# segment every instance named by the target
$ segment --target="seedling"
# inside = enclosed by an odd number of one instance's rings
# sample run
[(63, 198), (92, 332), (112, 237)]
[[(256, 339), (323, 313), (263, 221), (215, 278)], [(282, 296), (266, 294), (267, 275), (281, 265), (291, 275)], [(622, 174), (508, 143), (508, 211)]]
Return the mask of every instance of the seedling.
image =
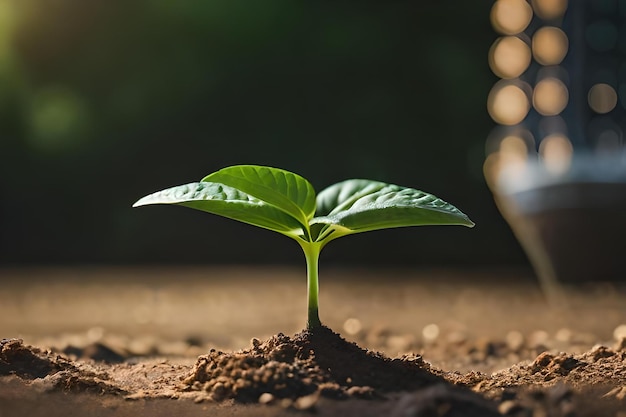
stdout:
[(340, 237), (362, 232), (399, 227), (426, 225), (460, 225), (473, 227), (474, 223), (463, 213), (452, 205), (432, 195), (415, 189), (365, 179), (349, 179), (330, 186), (317, 194), (308, 180), (294, 173), (282, 169), (251, 165), (239, 165), (225, 168), (204, 177), (201, 181), (166, 189), (146, 196), (137, 201), (132, 207), (156, 204), (176, 204), (219, 215), (280, 233), (297, 241), (303, 250), (307, 267), (308, 313), (307, 329), (321, 326), (318, 310), (318, 260), (322, 248), (331, 241)]

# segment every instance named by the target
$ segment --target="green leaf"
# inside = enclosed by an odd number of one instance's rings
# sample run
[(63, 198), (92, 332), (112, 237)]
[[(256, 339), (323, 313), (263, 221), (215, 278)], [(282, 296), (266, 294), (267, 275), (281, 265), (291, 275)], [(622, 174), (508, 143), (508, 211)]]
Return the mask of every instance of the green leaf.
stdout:
[(219, 183), (207, 182), (199, 182), (173, 187), (146, 196), (137, 201), (133, 207), (157, 204), (172, 204), (184, 206), (219, 215), (253, 225), (278, 232), (294, 238), (303, 234), (302, 227), (298, 220), (281, 210), (237, 189)]
[(473, 227), (474, 223), (463, 213), (452, 205), (430, 194), (415, 189), (374, 181), (356, 179), (344, 181), (331, 186), (320, 192), (317, 198), (318, 209), (315, 217), (310, 223), (326, 225), (327, 230), (319, 232), (320, 240), (329, 237), (334, 238), (348, 234), (397, 227), (428, 225), (461, 225)]
[(279, 209), (296, 219), (306, 228), (309, 222), (314, 216), (316, 204), (314, 188), (305, 178), (288, 171), (270, 167), (250, 165), (238, 165), (222, 169), (205, 177), (202, 181), (216, 182), (228, 185)]
[(332, 185), (321, 191), (317, 197), (317, 207), (316, 216), (324, 216), (342, 211), (349, 208), (354, 202), (360, 198), (371, 194), (378, 191), (388, 185), (382, 182), (360, 179), (351, 179)]

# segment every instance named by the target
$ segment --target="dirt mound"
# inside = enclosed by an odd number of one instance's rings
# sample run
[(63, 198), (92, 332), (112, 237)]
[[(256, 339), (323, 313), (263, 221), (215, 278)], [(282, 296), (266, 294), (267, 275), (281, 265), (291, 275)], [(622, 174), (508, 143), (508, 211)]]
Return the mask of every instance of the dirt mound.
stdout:
[(581, 388), (587, 385), (614, 385), (622, 386), (626, 385), (626, 339), (623, 339), (612, 348), (600, 345), (595, 346), (590, 350), (577, 355), (561, 352), (557, 353), (547, 352), (540, 353), (533, 361), (518, 363), (509, 368), (496, 372), (491, 375), (472, 373), (457, 377), (448, 377), (455, 383), (467, 386), (485, 393), (494, 393), (504, 388), (511, 388), (531, 386), (536, 387), (549, 387), (559, 384), (566, 384), (574, 388)]
[(107, 381), (108, 377), (106, 374), (100, 374), (81, 369), (74, 365), (71, 360), (51, 352), (24, 345), (21, 339), (1, 339), (0, 344), (0, 375), (16, 375), (23, 379), (36, 381), (35, 386), (39, 391), (48, 391), (58, 389), (65, 391), (88, 392), (103, 394), (123, 394), (123, 390), (114, 386)]
[(26, 379), (41, 378), (67, 368), (69, 364), (64, 362), (60, 362), (54, 358), (51, 354), (47, 354), (38, 349), (24, 346), (21, 339), (2, 339), (0, 342), (0, 375), (7, 375), (14, 374)]
[[(278, 416), (295, 409), (316, 411), (320, 416), (333, 415), (448, 416), (526, 416), (576, 417), (617, 414), (626, 407), (626, 339), (621, 339), (614, 347), (596, 346), (580, 354), (544, 351), (533, 358), (489, 374), (474, 371), (466, 373), (443, 371), (432, 367), (415, 354), (393, 359), (359, 347), (325, 327), (312, 331), (305, 331), (290, 337), (280, 333), (264, 341), (254, 339), (250, 348), (231, 353), (214, 350), (202, 356), (176, 359), (148, 357), (112, 356), (106, 346), (68, 349), (66, 355), (28, 346), (18, 339), (0, 340), (0, 409), (2, 405), (2, 387), (21, 393), (17, 398), (39, 398), (40, 393), (61, 394), (65, 402), (68, 394), (98, 394), (97, 399), (141, 400), (189, 400), (190, 404), (202, 402), (208, 407), (234, 406)], [(23, 403), (5, 400), (6, 405), (19, 408)], [(259, 403), (274, 406), (260, 408)]]
[(208, 400), (217, 401), (232, 398), (244, 402), (268, 402), (277, 399), (283, 399), (314, 403), (317, 396), (341, 399), (350, 397), (365, 398), (383, 398), (384, 393), (418, 390), (438, 384), (448, 384), (444, 379), (430, 372), (428, 364), (419, 356), (414, 355), (391, 359), (379, 353), (365, 350), (354, 343), (348, 342), (325, 326), (311, 330), (306, 330), (292, 337), (278, 334), (263, 342), (253, 339), (251, 348), (237, 352), (229, 353), (212, 350), (206, 355), (200, 356), (190, 376), (184, 380), (188, 390), (204, 392)]
[[(123, 363), (112, 363), (100, 357), (76, 360), (25, 345), (19, 339), (3, 340), (0, 355), (0, 375), (16, 375), (40, 392), (63, 392), (110, 394), (132, 400), (164, 398), (192, 399), (196, 402), (224, 402), (229, 399), (238, 403), (277, 404), (283, 409), (292, 408), (306, 410), (320, 407), (320, 400), (353, 399), (383, 400), (392, 399), (397, 401), (375, 401), (379, 407), (392, 415), (404, 416), (407, 408), (413, 410), (412, 416), (427, 416), (445, 409), (444, 416), (477, 416), (488, 417), (497, 415), (495, 402), (491, 402), (465, 388), (457, 386), (432, 373), (421, 357), (414, 355), (391, 359), (381, 354), (363, 349), (354, 343), (348, 342), (324, 326), (313, 331), (304, 331), (292, 337), (280, 333), (263, 342), (253, 338), (251, 349), (228, 353), (213, 350), (197, 358), (194, 366), (171, 365), (165, 360), (127, 358)], [(84, 357), (82, 350), (70, 349), (78, 357)]]
[(613, 348), (598, 345), (587, 351), (577, 355), (561, 352), (542, 352), (534, 360), (522, 362), (489, 375), (482, 373), (471, 372), (466, 374), (448, 373), (442, 374), (451, 382), (465, 386), (499, 403), (501, 413), (510, 416), (527, 416), (534, 412), (542, 412), (549, 416), (570, 416), (617, 415), (608, 413), (617, 413), (626, 409), (626, 338), (622, 338)]

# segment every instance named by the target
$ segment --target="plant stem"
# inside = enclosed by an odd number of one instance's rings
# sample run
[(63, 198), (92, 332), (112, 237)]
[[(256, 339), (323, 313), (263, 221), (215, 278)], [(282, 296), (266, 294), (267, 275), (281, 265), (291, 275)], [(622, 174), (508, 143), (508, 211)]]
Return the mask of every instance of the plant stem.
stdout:
[(307, 269), (307, 282), (308, 304), (308, 310), (307, 329), (310, 330), (322, 325), (319, 318), (318, 307), (318, 296), (319, 292), (318, 275), (318, 264), (321, 247), (319, 244), (306, 242), (301, 245), (306, 259)]

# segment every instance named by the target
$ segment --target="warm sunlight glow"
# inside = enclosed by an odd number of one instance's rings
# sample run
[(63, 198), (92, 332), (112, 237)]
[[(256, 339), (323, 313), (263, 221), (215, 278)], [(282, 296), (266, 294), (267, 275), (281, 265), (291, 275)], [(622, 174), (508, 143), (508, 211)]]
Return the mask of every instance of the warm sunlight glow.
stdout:
[(529, 24), (532, 18), (532, 9), (526, 0), (497, 0), (494, 4), (491, 10), (491, 21), (494, 28), (499, 32), (506, 35), (513, 35), (522, 32)]
[(568, 0), (532, 0), (532, 5), (538, 17), (545, 20), (549, 20), (558, 18), (562, 16), (565, 12), (567, 8), (568, 4)]
[(527, 95), (520, 86), (514, 84), (501, 81), (494, 86), (491, 91), (488, 98), (488, 111), (493, 120), (500, 124), (507, 125), (514, 125), (520, 123), (526, 116), (530, 108), (530, 104)]
[(559, 65), (568, 52), (568, 39), (565, 33), (559, 28), (550, 26), (546, 26), (536, 31), (532, 39), (532, 49), (533, 55), (538, 62), (543, 65)]
[(80, 145), (83, 140), (85, 131), (89, 125), (89, 113), (85, 102), (80, 95), (69, 89), (58, 87), (42, 89), (31, 98), (29, 125), (32, 133), (28, 137), (30, 146), (41, 151), (56, 151), (73, 148)]
[(506, 169), (509, 175), (521, 175), (523, 170), (525, 169), (528, 158), (528, 149), (525, 141), (521, 137), (512, 135), (504, 138), (501, 143), (500, 146), (499, 170)]
[(544, 163), (546, 169), (554, 174), (561, 174), (567, 171), (570, 167), (573, 151), (573, 146), (567, 137), (562, 134), (554, 134), (544, 138), (540, 144), (539, 151)]
[(545, 116), (550, 116), (557, 115), (565, 109), (569, 98), (569, 94), (567, 89), (563, 82), (556, 78), (549, 77), (540, 81), (535, 87), (533, 95), (533, 105), (537, 112)]
[(522, 129), (508, 135), (501, 139), (498, 147), (496, 151), (489, 154), (484, 162), (483, 169), (484, 176), (488, 183), (489, 187), (494, 187), (503, 170), (506, 170), (507, 176), (517, 176), (522, 175), (527, 166), (530, 151), (535, 151), (528, 147), (533, 145), (534, 141), (530, 132), (524, 129)]
[(531, 59), (531, 54), (529, 46), (523, 41), (517, 37), (513, 36), (507, 36), (496, 39), (489, 52), (489, 63), (491, 68), (494, 73), (501, 78), (508, 79), (519, 77), (529, 66)]
[(525, 160), (528, 153), (528, 149), (526, 143), (523, 138), (515, 135), (511, 135), (506, 137), (501, 141), (500, 146), (500, 150), (503, 154), (519, 156), (523, 157)]
[(617, 93), (614, 88), (607, 84), (603, 83), (599, 83), (592, 86), (588, 94), (588, 103), (592, 110), (597, 113), (604, 114), (613, 110), (617, 104)]
[(348, 318), (344, 323), (343, 327), (347, 334), (353, 336), (359, 333), (362, 329), (362, 324), (360, 320), (355, 318)]
[(497, 179), (499, 174), (500, 166), (500, 152), (493, 152), (487, 156), (483, 164), (483, 175), (488, 185), (492, 190), (496, 189), (497, 183)]
[(10, 65), (9, 61), (11, 60), (12, 48), (14, 47), (12, 37), (11, 35), (15, 25), (15, 6), (12, 2), (0, 1), (0, 72), (5, 67)]

